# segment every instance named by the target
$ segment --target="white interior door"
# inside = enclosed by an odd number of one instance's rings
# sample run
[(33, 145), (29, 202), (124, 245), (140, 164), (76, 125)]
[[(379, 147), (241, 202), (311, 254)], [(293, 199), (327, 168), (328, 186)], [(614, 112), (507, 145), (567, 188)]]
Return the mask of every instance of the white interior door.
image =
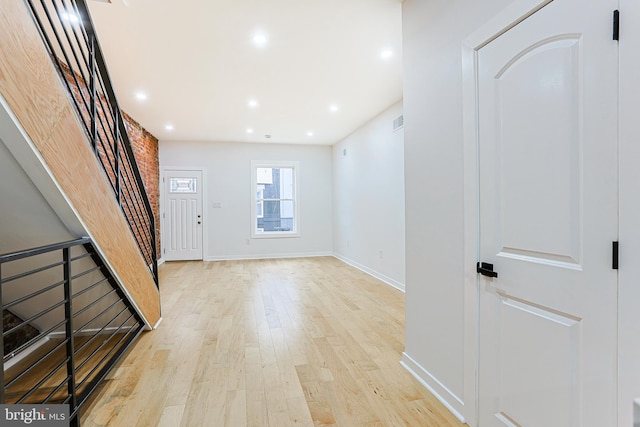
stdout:
[(202, 236), (203, 232), (202, 194), (203, 188), (202, 171), (186, 170), (166, 170), (164, 174), (164, 180), (163, 184), (165, 196), (164, 216), (165, 232), (163, 237), (164, 247), (163, 257), (168, 261), (185, 260), (203, 260)]
[(617, 43), (611, 39), (612, 13), (618, 2), (614, 0), (585, 1), (555, 0), (478, 51), (479, 172), (480, 188), (480, 260), (491, 264), (498, 277), (479, 276), (479, 426), (560, 427), (583, 426), (616, 426), (616, 363), (617, 271), (612, 269), (612, 242), (617, 240), (618, 215), (617, 174)]

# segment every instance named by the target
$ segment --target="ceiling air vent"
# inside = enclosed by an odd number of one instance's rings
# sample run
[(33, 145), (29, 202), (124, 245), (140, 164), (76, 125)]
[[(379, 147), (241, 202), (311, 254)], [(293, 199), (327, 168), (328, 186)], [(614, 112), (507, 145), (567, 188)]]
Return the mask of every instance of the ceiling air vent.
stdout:
[(394, 132), (398, 130), (399, 129), (403, 128), (404, 123), (404, 119), (403, 115), (400, 115), (400, 116), (393, 120), (393, 130)]

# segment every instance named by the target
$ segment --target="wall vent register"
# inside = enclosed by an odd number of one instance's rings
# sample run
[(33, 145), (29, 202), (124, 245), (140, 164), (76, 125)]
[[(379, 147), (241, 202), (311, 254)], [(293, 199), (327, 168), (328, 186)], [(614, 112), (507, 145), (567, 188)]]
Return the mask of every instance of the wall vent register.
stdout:
[(393, 131), (395, 131), (401, 128), (403, 128), (404, 124), (404, 119), (403, 115), (400, 115), (400, 116), (393, 120)]

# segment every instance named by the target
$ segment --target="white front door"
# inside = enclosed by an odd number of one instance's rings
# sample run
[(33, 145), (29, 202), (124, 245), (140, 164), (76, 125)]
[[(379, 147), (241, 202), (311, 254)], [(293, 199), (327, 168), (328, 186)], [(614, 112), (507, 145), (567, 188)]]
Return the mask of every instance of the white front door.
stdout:
[(186, 170), (165, 170), (163, 181), (165, 199), (164, 210), (164, 230), (163, 241), (164, 247), (163, 256), (167, 261), (186, 260), (203, 260), (202, 237), (203, 231), (202, 194), (203, 188), (202, 171)]
[(497, 277), (491, 278), (488, 265), (479, 281), (479, 427), (506, 426), (539, 427), (616, 426), (616, 374), (617, 271), (612, 268), (612, 241), (617, 241), (618, 223), (617, 164), (617, 43), (611, 39), (612, 16), (617, 0), (555, 0), (478, 50), (479, 178), (480, 215), (479, 260), (492, 265)]

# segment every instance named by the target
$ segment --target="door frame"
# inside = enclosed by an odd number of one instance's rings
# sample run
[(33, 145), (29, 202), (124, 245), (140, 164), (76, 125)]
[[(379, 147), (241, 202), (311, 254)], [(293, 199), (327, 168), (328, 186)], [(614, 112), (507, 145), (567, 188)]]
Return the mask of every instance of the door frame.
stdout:
[(166, 239), (164, 238), (166, 222), (165, 221), (166, 202), (167, 193), (166, 195), (165, 179), (167, 171), (179, 171), (200, 172), (202, 177), (201, 187), (202, 191), (202, 261), (205, 260), (208, 247), (206, 236), (208, 232), (207, 200), (207, 195), (206, 191), (207, 185), (207, 173), (206, 168), (195, 166), (186, 167), (182, 166), (161, 166), (159, 187), (163, 190), (160, 191), (160, 205), (161, 255), (161, 260), (160, 264), (165, 262), (164, 256)]
[(479, 292), (480, 281), (475, 267), (479, 257), (479, 237), (480, 225), (478, 143), (479, 139), (478, 118), (478, 52), (482, 47), (555, 0), (516, 0), (492, 19), (463, 40), (462, 52), (463, 96), (463, 137), (464, 241), (464, 340), (463, 406), (460, 411), (470, 427), (477, 426), (479, 417), (479, 386), (478, 382), (479, 360)]
[(619, 0), (619, 8), (621, 16), (621, 31), (619, 45), (620, 83), (619, 126), (619, 230), (620, 251), (618, 322), (618, 426), (631, 426), (637, 420), (633, 420), (633, 400), (640, 397), (640, 345), (638, 338), (640, 334), (640, 311), (637, 306), (640, 301), (640, 288), (638, 281), (640, 274), (640, 190), (637, 184), (640, 180), (640, 170), (638, 166), (640, 159), (640, 145), (637, 140), (640, 133), (640, 124), (637, 118), (637, 108), (640, 97), (640, 84), (637, 80), (637, 76), (640, 71), (640, 62), (637, 58), (637, 53), (640, 48), (640, 28), (629, 24), (640, 19), (640, 5), (637, 1)]

